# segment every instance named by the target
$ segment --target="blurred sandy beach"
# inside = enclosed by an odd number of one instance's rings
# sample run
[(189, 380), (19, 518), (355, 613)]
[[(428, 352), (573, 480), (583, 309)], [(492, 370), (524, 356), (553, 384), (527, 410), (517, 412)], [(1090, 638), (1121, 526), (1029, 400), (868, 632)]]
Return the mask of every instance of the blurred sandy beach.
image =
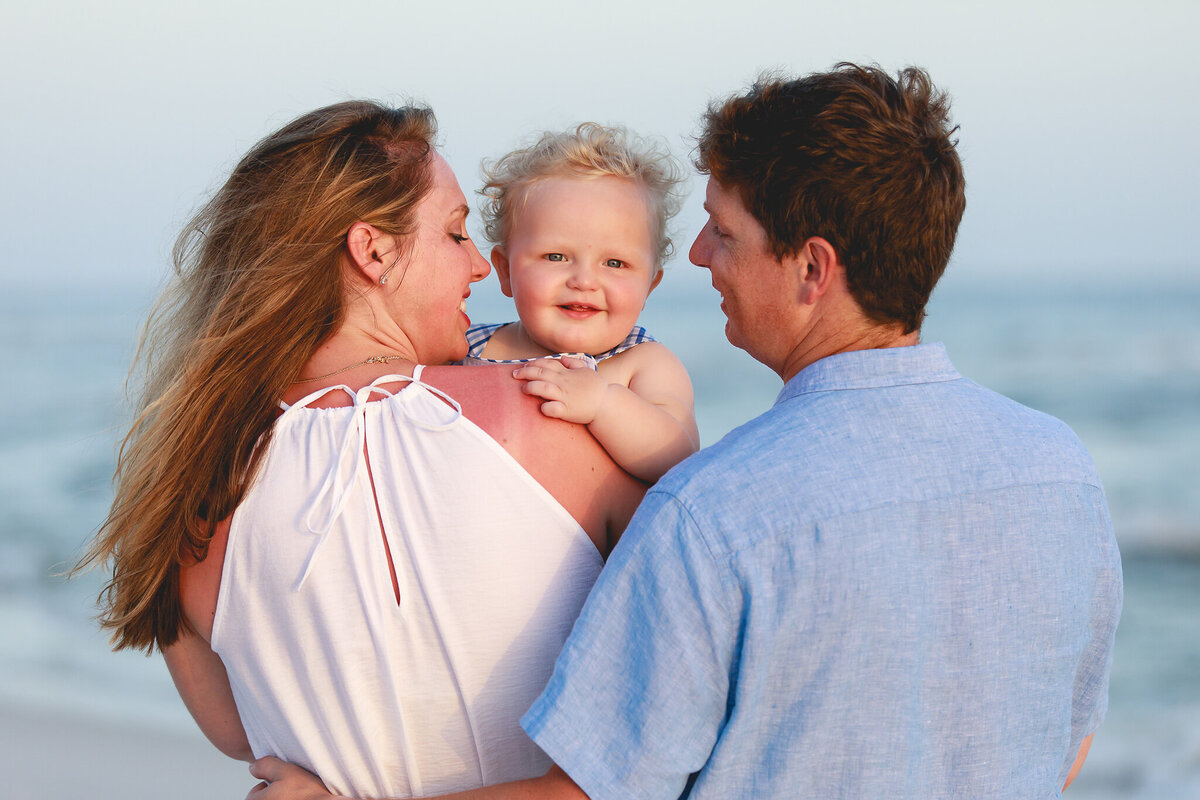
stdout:
[(196, 729), (192, 734), (129, 722), (117, 722), (79, 713), (66, 713), (5, 702), (0, 705), (0, 751), (3, 755), (1, 795), (7, 800), (59, 800), (63, 798), (88, 798), (92, 800), (240, 800), (255, 783), (245, 764), (223, 757)]
[[(1195, 726), (1195, 710), (1200, 707), (1200, 688), (1194, 676), (1200, 661), (1200, 621), (1193, 612), (1200, 599), (1200, 560), (1135, 557), (1126, 561), (1126, 607), (1118, 639), (1108, 718), (1097, 734), (1088, 762), (1066, 797), (1070, 800), (1178, 800), (1200, 797), (1200, 727)], [(146, 690), (151, 689), (158, 715), (122, 714), (88, 708), (78, 702), (36, 703), (0, 698), (0, 773), (5, 777), (0, 797), (6, 800), (43, 800), (86, 797), (95, 800), (241, 800), (255, 783), (245, 764), (223, 757), (190, 722), (181, 703), (171, 695), (166, 670), (159, 657), (147, 660), (136, 657)], [(129, 685), (115, 688), (110, 699), (138, 702)]]

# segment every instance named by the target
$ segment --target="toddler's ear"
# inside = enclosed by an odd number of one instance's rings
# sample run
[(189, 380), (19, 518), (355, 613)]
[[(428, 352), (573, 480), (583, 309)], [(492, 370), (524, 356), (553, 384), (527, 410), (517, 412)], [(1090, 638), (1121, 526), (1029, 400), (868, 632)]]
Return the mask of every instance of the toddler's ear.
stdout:
[(502, 246), (498, 245), (491, 250), (491, 261), (496, 273), (502, 291), (505, 296), (512, 298), (513, 294), (511, 287), (508, 258)]
[(647, 294), (653, 291), (661, 282), (664, 276), (664, 271), (662, 267), (659, 267), (655, 276), (652, 280)]

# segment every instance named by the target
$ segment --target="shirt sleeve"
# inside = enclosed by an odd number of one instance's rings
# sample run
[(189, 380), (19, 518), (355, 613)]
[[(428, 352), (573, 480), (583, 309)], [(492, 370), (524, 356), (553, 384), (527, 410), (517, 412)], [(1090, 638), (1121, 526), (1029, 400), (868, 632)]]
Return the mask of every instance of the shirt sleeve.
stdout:
[(1123, 604), (1123, 575), (1119, 551), (1106, 504), (1101, 496), (1096, 503), (1096, 528), (1099, 532), (1099, 543), (1096, 552), (1097, 565), (1090, 604), (1091, 611), (1087, 641), (1079, 663), (1072, 696), (1071, 744), (1059, 777), (1061, 785), (1072, 765), (1084, 738), (1096, 732), (1106, 715), (1108, 704), (1108, 692), (1116, 632)]
[(549, 685), (521, 722), (532, 739), (594, 800), (637, 798), (678, 798), (691, 776), (705, 765), (727, 716), (736, 633), (735, 617), (729, 613), (720, 571), (692, 516), (678, 499), (659, 490), (648, 494), (610, 558), (558, 660)]

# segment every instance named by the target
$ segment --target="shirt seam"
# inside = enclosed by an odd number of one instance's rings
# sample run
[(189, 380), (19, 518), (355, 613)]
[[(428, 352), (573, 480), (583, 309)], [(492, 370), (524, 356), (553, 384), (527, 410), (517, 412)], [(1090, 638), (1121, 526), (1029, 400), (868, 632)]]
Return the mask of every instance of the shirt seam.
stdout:
[(712, 563), (721, 579), (722, 593), (717, 599), (728, 623), (734, 619), (727, 599), (724, 595), (727, 590), (726, 585), (728, 567), (728, 556), (721, 558), (714, 552), (709, 536), (686, 501), (673, 492), (661, 489), (650, 490), (670, 499), (686, 516), (704, 549), (705, 554)]
[[(878, 511), (882, 509), (919, 503), (934, 502), (954, 498), (964, 498), (1017, 488), (1065, 486), (1087, 487), (1103, 494), (1103, 487), (1097, 483), (1086, 481), (1056, 480), (1040, 482), (1017, 482), (966, 493), (944, 494), (918, 500), (892, 500), (839, 513), (805, 519), (803, 523), (814, 526), (821, 525), (839, 518)], [(735, 548), (731, 547), (725, 550), (723, 559), (716, 555), (701, 526), (684, 501), (670, 492), (661, 491), (676, 500), (681, 508), (685, 510), (696, 529), (711, 559), (715, 564), (735, 558), (745, 552), (751, 551), (767, 542), (775, 541), (788, 534), (782, 531)]]
[(915, 376), (901, 380), (864, 384), (829, 387), (822, 387), (800, 388), (784, 395), (789, 390), (786, 385), (781, 391), (777, 404), (801, 397), (839, 392), (874, 390), (910, 386), (921, 386), (938, 383), (945, 383), (958, 381), (969, 380), (960, 374), (954, 374), (943, 377), (929, 376)]

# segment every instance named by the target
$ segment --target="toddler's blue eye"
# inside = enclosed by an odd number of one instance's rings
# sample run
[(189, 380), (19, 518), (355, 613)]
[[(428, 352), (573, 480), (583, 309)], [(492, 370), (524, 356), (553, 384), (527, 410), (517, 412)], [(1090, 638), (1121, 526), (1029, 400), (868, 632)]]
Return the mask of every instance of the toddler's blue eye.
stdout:
[(548, 253), (545, 257), (548, 261), (555, 262), (560, 262), (565, 261), (565, 257), (560, 253)]
[(605, 266), (613, 268), (620, 268), (626, 265), (625, 263), (619, 259), (612, 258), (614, 259), (607, 259), (605, 262)]

